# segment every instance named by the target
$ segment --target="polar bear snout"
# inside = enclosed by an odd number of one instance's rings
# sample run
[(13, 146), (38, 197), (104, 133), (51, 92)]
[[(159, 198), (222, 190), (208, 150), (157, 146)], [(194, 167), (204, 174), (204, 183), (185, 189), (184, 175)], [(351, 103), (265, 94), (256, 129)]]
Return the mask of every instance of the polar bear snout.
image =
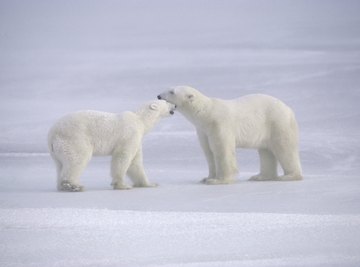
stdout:
[(170, 102), (169, 99), (169, 94), (167, 93), (162, 93), (160, 94), (156, 97), (160, 100), (164, 100), (168, 102)]
[(163, 101), (167, 101), (166, 102), (169, 106), (169, 112), (172, 116), (174, 114), (177, 107), (176, 105), (167, 99), (167, 97), (162, 96), (165, 94), (161, 94), (157, 96), (158, 99)]
[(167, 103), (171, 106), (169, 114), (170, 113), (172, 115), (176, 114), (175, 113), (176, 107), (176, 105), (169, 103)]

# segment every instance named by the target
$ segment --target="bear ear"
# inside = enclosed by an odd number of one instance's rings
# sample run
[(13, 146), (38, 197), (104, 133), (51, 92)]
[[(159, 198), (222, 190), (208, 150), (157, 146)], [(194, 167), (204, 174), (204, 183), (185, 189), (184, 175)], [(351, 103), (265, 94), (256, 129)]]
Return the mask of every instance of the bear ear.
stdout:
[(159, 109), (158, 108), (158, 105), (154, 103), (150, 104), (150, 109), (155, 110)]
[(189, 94), (188, 96), (187, 94), (187, 98), (191, 103), (194, 99), (196, 97), (192, 94)]

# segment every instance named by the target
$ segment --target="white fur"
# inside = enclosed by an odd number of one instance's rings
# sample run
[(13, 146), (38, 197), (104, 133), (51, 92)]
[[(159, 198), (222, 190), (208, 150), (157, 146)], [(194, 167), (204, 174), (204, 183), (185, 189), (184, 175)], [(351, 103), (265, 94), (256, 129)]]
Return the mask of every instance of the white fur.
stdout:
[(111, 166), (112, 184), (115, 189), (127, 189), (131, 188), (124, 183), (124, 178), (126, 174), (130, 177), (135, 187), (145, 187), (154, 186), (154, 184), (150, 184), (144, 170), (143, 164), (142, 147), (142, 140), (144, 135), (162, 118), (171, 115), (175, 107), (163, 100), (157, 100), (145, 105), (136, 112), (125, 112), (121, 114), (108, 113), (97, 111), (81, 111), (67, 115), (59, 120), (51, 129), (48, 136), (49, 149), (52, 157), (56, 164), (57, 170), (57, 186), (59, 191), (82, 191), (79, 178), (92, 156), (101, 156), (112, 155), (112, 160)]
[[(279, 100), (273, 97), (259, 94), (247, 95), (237, 99), (227, 100), (208, 97), (193, 88), (186, 86), (179, 86), (159, 95), (158, 97), (176, 105), (178, 109), (196, 128), (200, 143), (206, 157), (209, 168), (209, 176), (202, 181), (207, 184), (220, 184), (233, 182), (238, 172), (236, 157), (236, 147), (245, 148), (254, 148), (258, 150), (260, 158), (260, 173), (250, 178), (252, 180), (298, 180), (302, 179), (298, 148), (298, 129), (296, 119), (291, 109)], [(279, 177), (277, 173), (277, 162), (279, 162), (285, 174)]]

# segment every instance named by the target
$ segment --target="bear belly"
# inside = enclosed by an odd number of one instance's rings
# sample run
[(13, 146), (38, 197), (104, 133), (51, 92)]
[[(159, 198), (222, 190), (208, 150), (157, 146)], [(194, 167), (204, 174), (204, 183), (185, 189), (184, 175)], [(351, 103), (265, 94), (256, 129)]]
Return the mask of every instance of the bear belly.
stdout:
[(269, 136), (265, 130), (265, 132), (257, 131), (250, 131), (246, 132), (242, 131), (237, 133), (236, 140), (236, 147), (241, 148), (266, 148), (269, 140)]
[(111, 155), (114, 149), (115, 145), (115, 141), (110, 139), (102, 138), (97, 138), (92, 140), (94, 140), (94, 142), (92, 142), (93, 148), (93, 155), (96, 156), (104, 156)]

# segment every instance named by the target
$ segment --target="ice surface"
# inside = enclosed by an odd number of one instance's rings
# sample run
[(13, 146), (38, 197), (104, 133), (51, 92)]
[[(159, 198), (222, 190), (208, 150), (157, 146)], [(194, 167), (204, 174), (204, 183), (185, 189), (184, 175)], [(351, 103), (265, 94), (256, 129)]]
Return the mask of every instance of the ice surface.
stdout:
[[(163, 0), (145, 1), (82, 0), (76, 1), (0, 1), (0, 266), (359, 266), (360, 202), (360, 27), (360, 2), (355, 0), (285, 1), (270, 0), (242, 1), (167, 1)], [(256, 151), (240, 150), (237, 155), (241, 173), (235, 185), (207, 186), (198, 183), (206, 174), (206, 164), (191, 124), (178, 114), (162, 121), (144, 140), (144, 160), (149, 179), (160, 187), (122, 191), (110, 190), (109, 158), (94, 158), (81, 178), (86, 191), (82, 193), (59, 193), (55, 191), (55, 169), (47, 152), (46, 138), (48, 129), (58, 117), (75, 110), (92, 109), (114, 112), (135, 109), (170, 86), (183, 84), (191, 85), (214, 97), (232, 98), (251, 93), (266, 93), (282, 99), (294, 109), (300, 126), (300, 149), (305, 179), (300, 182), (246, 182), (259, 169)]]

